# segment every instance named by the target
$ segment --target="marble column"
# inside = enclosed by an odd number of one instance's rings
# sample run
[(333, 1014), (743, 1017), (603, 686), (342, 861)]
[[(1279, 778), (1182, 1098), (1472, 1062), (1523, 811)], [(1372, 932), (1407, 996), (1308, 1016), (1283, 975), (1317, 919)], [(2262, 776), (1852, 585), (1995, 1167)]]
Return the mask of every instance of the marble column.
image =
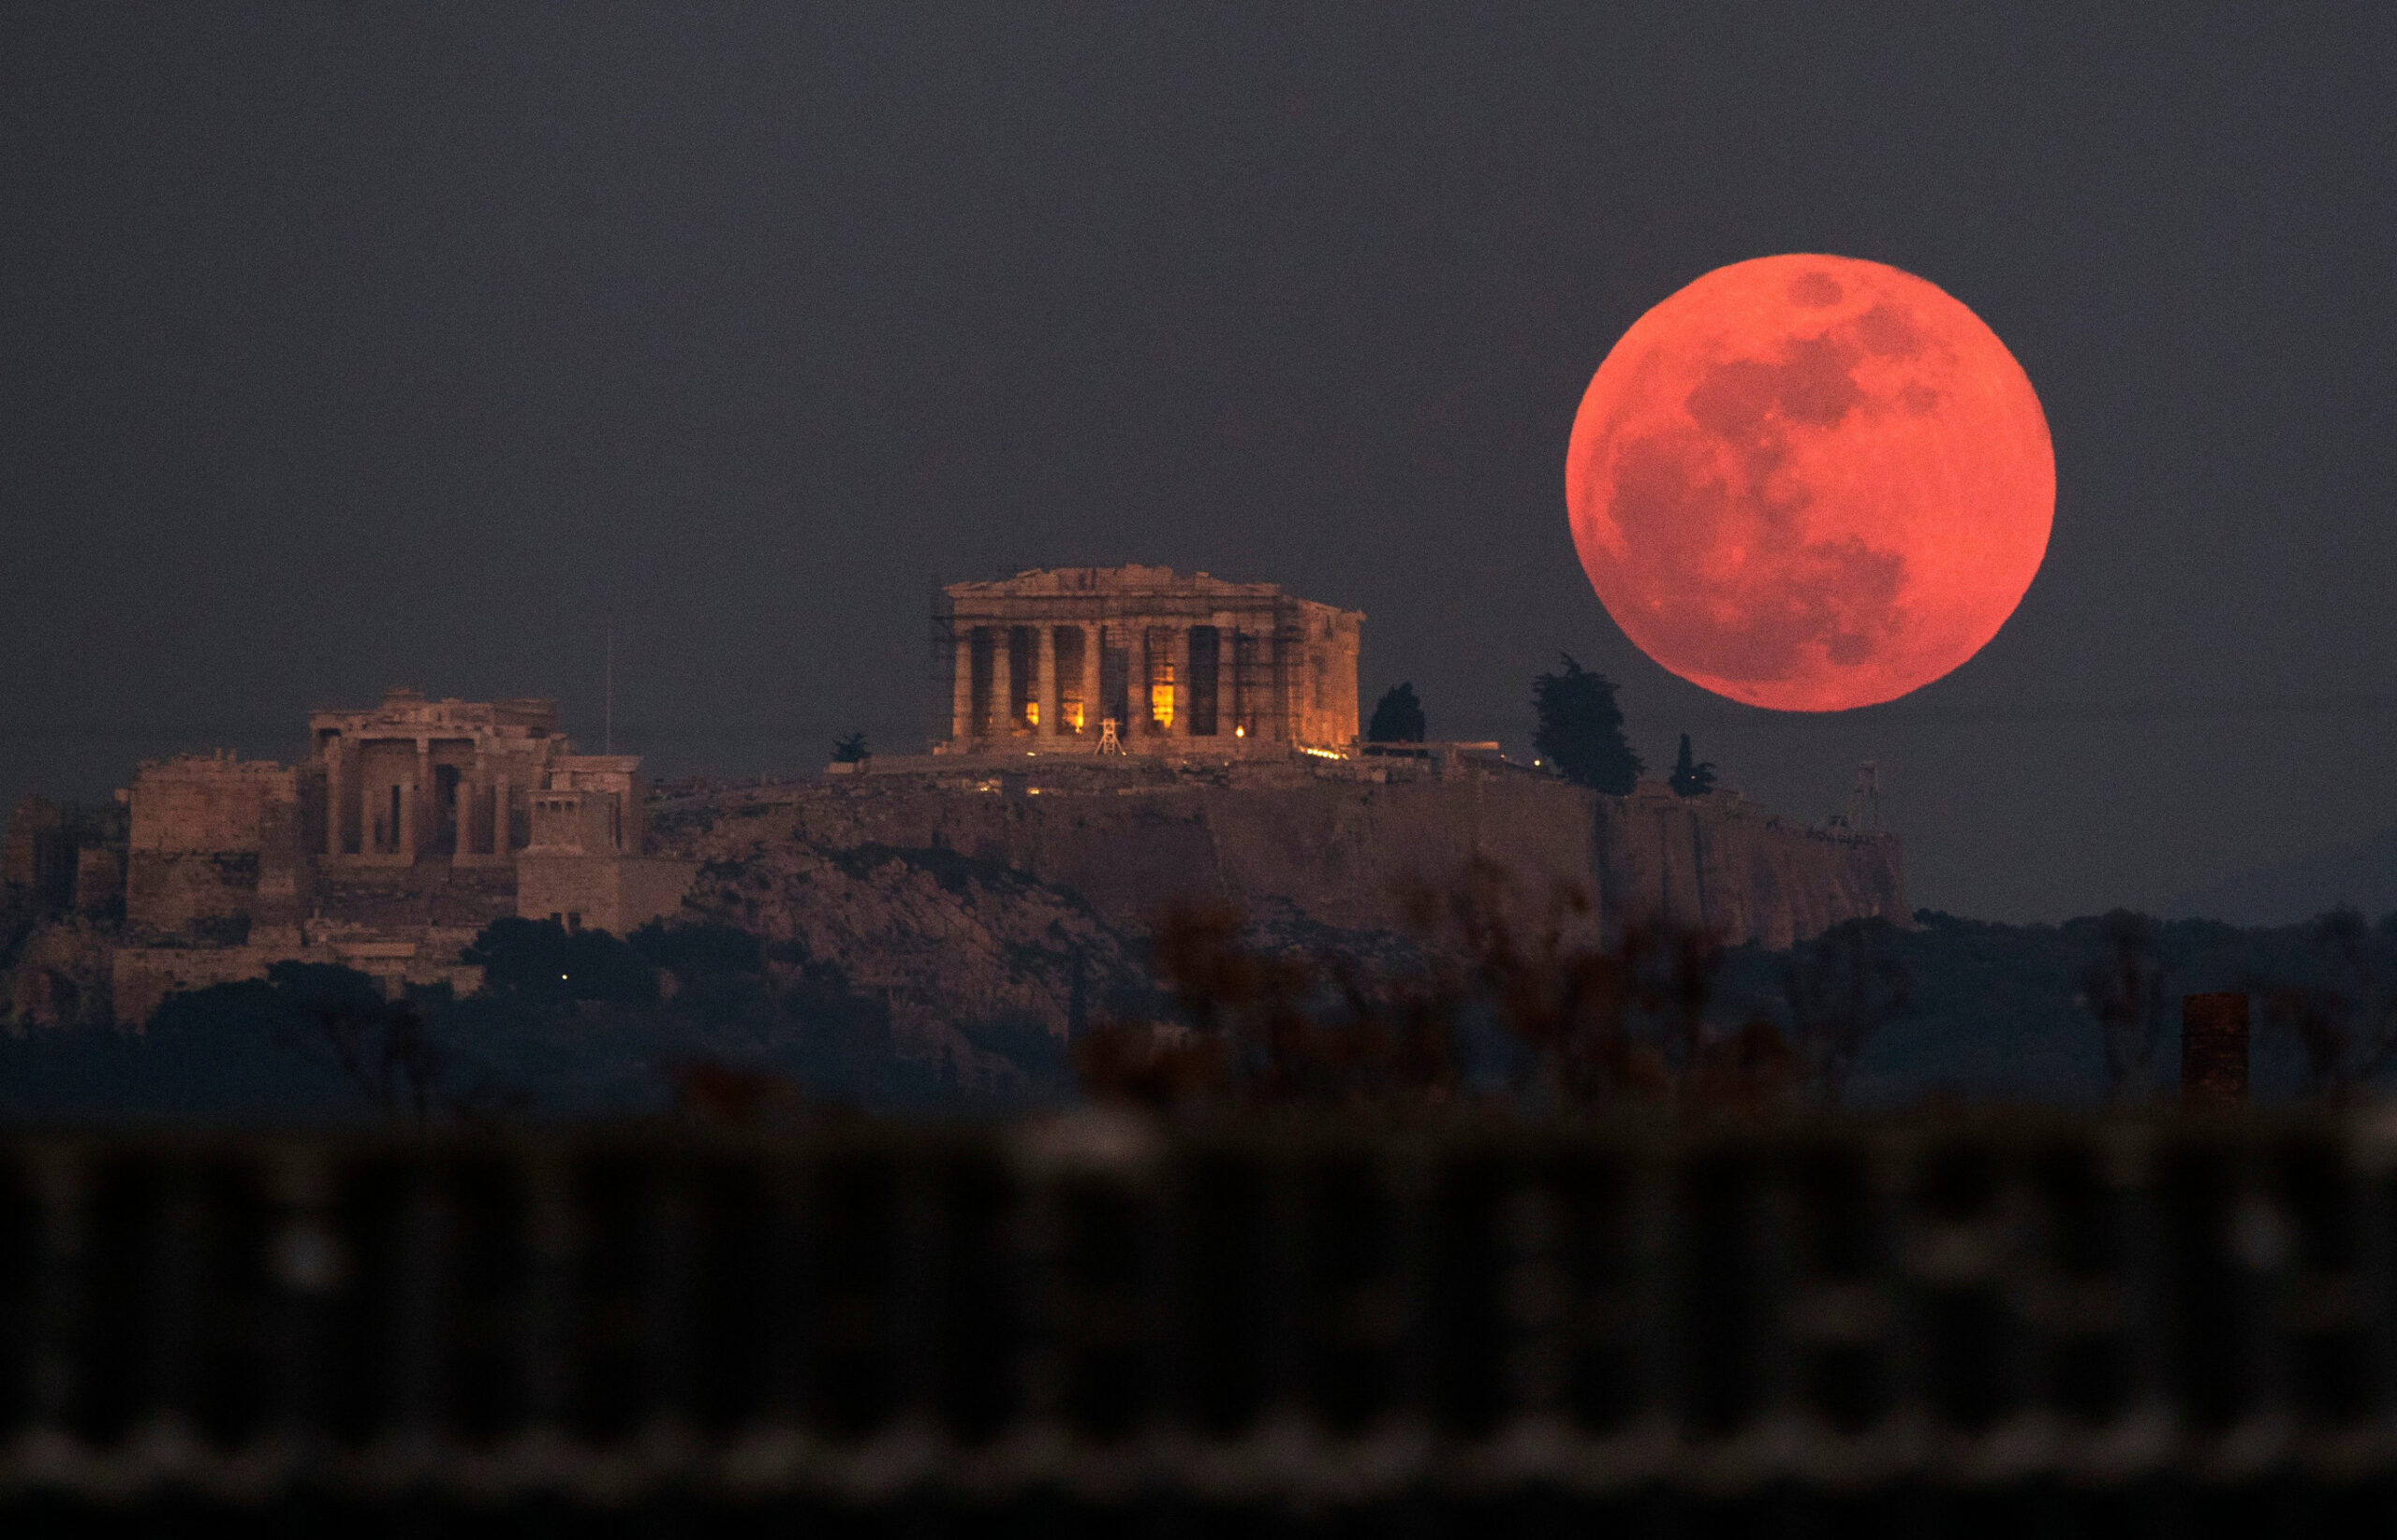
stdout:
[(1057, 672), (1054, 626), (1045, 624), (1037, 628), (1036, 662), (1037, 685), (1034, 697), (1038, 703), (1039, 721), (1037, 730), (1039, 736), (1054, 737), (1066, 729), (1061, 713), (1062, 703)]
[(1171, 737), (1187, 738), (1192, 737), (1191, 698), (1191, 642), (1192, 627), (1178, 624), (1173, 630), (1169, 654), (1173, 669)]
[(1290, 741), (1294, 737), (1293, 730), (1292, 670), (1297, 658), (1295, 634), (1290, 628), (1277, 625), (1269, 640), (1259, 643), (1271, 647), (1271, 679), (1267, 707), (1271, 724), (1269, 737), (1279, 741)]
[(962, 742), (974, 735), (975, 725), (972, 720), (972, 674), (973, 631), (971, 627), (956, 628), (954, 646), (955, 652), (955, 672), (953, 685), (952, 742)]
[(1246, 721), (1245, 680), (1241, 667), (1241, 636), (1235, 625), (1228, 625), (1219, 632), (1218, 670), (1219, 734), (1228, 738), (1245, 738), (1241, 731)]
[(455, 832), (452, 862), (470, 854), (474, 787), (462, 776), (453, 790), (453, 811)]
[(495, 857), (506, 857), (511, 853), (511, 833), (510, 784), (505, 776), (495, 778), (493, 788), (493, 830), (492, 852)]
[(991, 735), (995, 738), (1005, 737), (1015, 731), (1021, 723), (1013, 716), (1012, 626), (1001, 625), (993, 628), (993, 639), (991, 693)]
[(326, 744), (326, 839), (324, 852), (329, 858), (344, 854), (343, 815), (345, 781), (343, 765), (344, 741), (337, 735)]
[(419, 858), (434, 842), (438, 814), (434, 803), (434, 784), (429, 740), (420, 737), (416, 741), (417, 776), (408, 797), (416, 835), (404, 844), (404, 851), (411, 862)]
[(1083, 628), (1084, 641), (1082, 667), (1083, 735), (1096, 743), (1099, 734), (1101, 719), (1105, 713), (1100, 697), (1103, 638), (1103, 627), (1095, 623)]
[(419, 787), (417, 784), (404, 783), (398, 786), (398, 827), (394, 831), (394, 852), (411, 861), (414, 858), (417, 826), (419, 821), (417, 805)]

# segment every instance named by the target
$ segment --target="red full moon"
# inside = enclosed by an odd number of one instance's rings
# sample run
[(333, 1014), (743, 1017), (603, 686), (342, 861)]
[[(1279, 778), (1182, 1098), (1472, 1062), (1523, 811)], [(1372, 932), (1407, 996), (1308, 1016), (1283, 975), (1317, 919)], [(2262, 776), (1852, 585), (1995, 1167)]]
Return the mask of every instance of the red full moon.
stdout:
[(2054, 513), (2054, 460), (2044, 415), (2022, 366), (1973, 311), (1929, 282), (1883, 264), (1831, 256), (1785, 255), (1741, 262), (1703, 275), (1641, 316), (1607, 355), (1582, 400), (1567, 448), (1566, 489), (1573, 535), (1584, 570), (1609, 613), (1641, 650), (1668, 670), (1734, 700), (1782, 711), (1829, 711), (1889, 701), (1945, 675), (1977, 653), (2011, 614), (2042, 562)]

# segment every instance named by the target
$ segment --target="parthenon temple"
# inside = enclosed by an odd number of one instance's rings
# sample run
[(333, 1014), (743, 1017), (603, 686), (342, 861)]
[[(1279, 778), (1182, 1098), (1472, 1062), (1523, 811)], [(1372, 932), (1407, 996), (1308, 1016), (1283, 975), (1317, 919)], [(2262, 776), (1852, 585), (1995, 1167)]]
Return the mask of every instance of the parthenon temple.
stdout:
[(1362, 613), (1290, 596), (1272, 583), (1242, 583), (1157, 566), (1035, 569), (1007, 579), (946, 585), (934, 621), (949, 666), (950, 735), (934, 752), (959, 754), (1017, 750), (1252, 757), (1305, 752), (1347, 753), (1358, 739), (1358, 662)]

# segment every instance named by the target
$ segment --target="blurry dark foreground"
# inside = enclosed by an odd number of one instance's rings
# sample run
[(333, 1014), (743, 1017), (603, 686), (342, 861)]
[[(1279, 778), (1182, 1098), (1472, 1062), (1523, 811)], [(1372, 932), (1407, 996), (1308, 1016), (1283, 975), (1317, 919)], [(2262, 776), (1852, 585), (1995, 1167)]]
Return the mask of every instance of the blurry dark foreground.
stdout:
[(1388, 1130), (1360, 1122), (1262, 1120), (1212, 1131), (1100, 1112), (1016, 1129), (944, 1132), (854, 1123), (756, 1136), (687, 1130), (314, 1137), (17, 1137), (0, 1145), (0, 1533), (1052, 1533), (2220, 1534), (2385, 1532), (2396, 1488), (2397, 1124), (2365, 1112), (2287, 1121), (1989, 1120), (1768, 1124), (1711, 1133), (1639, 1123)]

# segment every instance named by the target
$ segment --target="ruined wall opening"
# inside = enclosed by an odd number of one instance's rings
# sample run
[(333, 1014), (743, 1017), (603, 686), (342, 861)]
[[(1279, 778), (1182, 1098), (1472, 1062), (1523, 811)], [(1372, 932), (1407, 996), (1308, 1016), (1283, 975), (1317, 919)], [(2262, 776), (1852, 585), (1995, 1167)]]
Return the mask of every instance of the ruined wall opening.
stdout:
[(1057, 682), (1058, 719), (1051, 730), (1056, 735), (1080, 734), (1085, 730), (1084, 670), (1088, 660), (1086, 632), (1082, 626), (1060, 626), (1052, 628), (1053, 654)]
[(988, 736), (993, 728), (993, 698), (996, 638), (993, 628), (978, 626), (971, 631), (969, 665), (969, 697), (968, 729), (973, 736)]
[(1013, 626), (1007, 629), (1008, 677), (1007, 730), (1013, 731), (1028, 726), (1037, 726), (1037, 641), (1035, 628), (1027, 626)]
[(1143, 725), (1146, 732), (1158, 735), (1170, 734), (1175, 720), (1175, 683), (1174, 636), (1171, 628), (1159, 626), (1143, 627), (1143, 671), (1144, 686), (1140, 706), (1144, 710)]
[(436, 853), (453, 856), (466, 852), (468, 835), (461, 817), (458, 789), (462, 777), (460, 768), (445, 764), (434, 766), (433, 815), (435, 822), (434, 848)]
[(1215, 625), (1194, 626), (1189, 633), (1189, 677), (1187, 688), (1188, 729), (1192, 736), (1217, 736), (1219, 726), (1220, 633)]
[(1101, 716), (1117, 722), (1120, 731), (1129, 731), (1131, 725), (1129, 706), (1131, 667), (1127, 639), (1111, 628), (1103, 634), (1101, 651), (1100, 691)]

